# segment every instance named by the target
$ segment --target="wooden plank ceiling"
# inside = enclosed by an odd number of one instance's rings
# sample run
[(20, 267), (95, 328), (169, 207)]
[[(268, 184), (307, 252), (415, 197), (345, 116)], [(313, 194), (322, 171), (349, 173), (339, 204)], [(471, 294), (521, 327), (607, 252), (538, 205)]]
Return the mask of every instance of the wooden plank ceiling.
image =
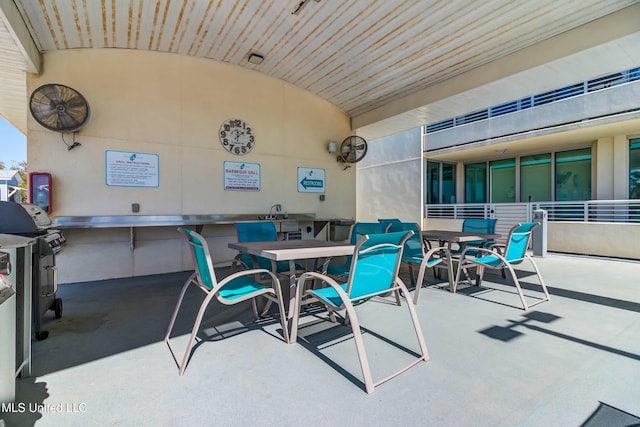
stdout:
[[(306, 0), (298, 14), (291, 13), (301, 4), (299, 0), (13, 0), (37, 46), (42, 53), (63, 49), (90, 48), (117, 48), (169, 52), (221, 61), (253, 69), (305, 89), (334, 104), (351, 116), (362, 114), (499, 58), (633, 4), (636, 0)], [(261, 65), (250, 64), (246, 59), (252, 51), (265, 57)]]

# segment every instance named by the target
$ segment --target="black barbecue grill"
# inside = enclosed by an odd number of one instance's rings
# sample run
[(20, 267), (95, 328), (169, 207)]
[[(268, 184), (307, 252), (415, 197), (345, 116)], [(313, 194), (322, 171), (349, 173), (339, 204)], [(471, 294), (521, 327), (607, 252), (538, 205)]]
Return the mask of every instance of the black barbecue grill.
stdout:
[(32, 271), (32, 283), (34, 330), (36, 339), (41, 340), (47, 338), (49, 332), (41, 330), (44, 314), (49, 310), (53, 310), (56, 318), (60, 318), (62, 314), (62, 300), (56, 297), (58, 283), (57, 270), (55, 262), (55, 255), (60, 252), (67, 242), (60, 231), (51, 229), (52, 221), (45, 211), (36, 205), (0, 201), (0, 234), (10, 234), (33, 238), (37, 241), (33, 248)]

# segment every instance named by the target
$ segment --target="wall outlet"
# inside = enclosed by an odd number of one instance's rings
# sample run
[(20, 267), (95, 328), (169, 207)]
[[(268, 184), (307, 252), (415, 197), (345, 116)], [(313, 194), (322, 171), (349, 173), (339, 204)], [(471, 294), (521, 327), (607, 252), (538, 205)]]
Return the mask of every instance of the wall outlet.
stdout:
[(137, 203), (133, 203), (131, 206), (131, 212), (136, 213), (138, 213), (140, 210), (140, 205)]

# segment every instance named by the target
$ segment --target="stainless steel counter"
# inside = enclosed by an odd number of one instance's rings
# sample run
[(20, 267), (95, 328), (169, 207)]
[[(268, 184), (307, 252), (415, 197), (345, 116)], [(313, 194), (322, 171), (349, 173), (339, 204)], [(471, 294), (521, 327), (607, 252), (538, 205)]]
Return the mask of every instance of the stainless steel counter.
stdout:
[(201, 225), (232, 224), (236, 222), (266, 220), (264, 221), (285, 222), (322, 221), (332, 221), (329, 219), (317, 219), (314, 214), (289, 214), (286, 219), (280, 214), (276, 218), (264, 219), (266, 214), (218, 214), (214, 215), (122, 215), (100, 216), (59, 216), (55, 218), (53, 227), (62, 229), (67, 228), (107, 228), (130, 227), (150, 227), (191, 225), (196, 226)]

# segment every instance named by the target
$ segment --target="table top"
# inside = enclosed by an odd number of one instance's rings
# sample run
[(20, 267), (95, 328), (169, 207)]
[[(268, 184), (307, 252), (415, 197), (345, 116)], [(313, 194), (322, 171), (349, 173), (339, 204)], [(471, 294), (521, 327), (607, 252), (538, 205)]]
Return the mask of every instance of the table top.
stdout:
[(420, 233), (424, 239), (454, 242), (458, 243), (472, 241), (490, 239), (497, 239), (501, 237), (501, 234), (493, 233), (481, 233), (457, 231), (445, 230), (424, 230)]
[(294, 240), (274, 241), (252, 242), (232, 242), (228, 244), (228, 247), (242, 252), (276, 261), (296, 260), (305, 259), (352, 255), (354, 250), (354, 245), (348, 243), (332, 241), (316, 240), (308, 239), (310, 240)]

